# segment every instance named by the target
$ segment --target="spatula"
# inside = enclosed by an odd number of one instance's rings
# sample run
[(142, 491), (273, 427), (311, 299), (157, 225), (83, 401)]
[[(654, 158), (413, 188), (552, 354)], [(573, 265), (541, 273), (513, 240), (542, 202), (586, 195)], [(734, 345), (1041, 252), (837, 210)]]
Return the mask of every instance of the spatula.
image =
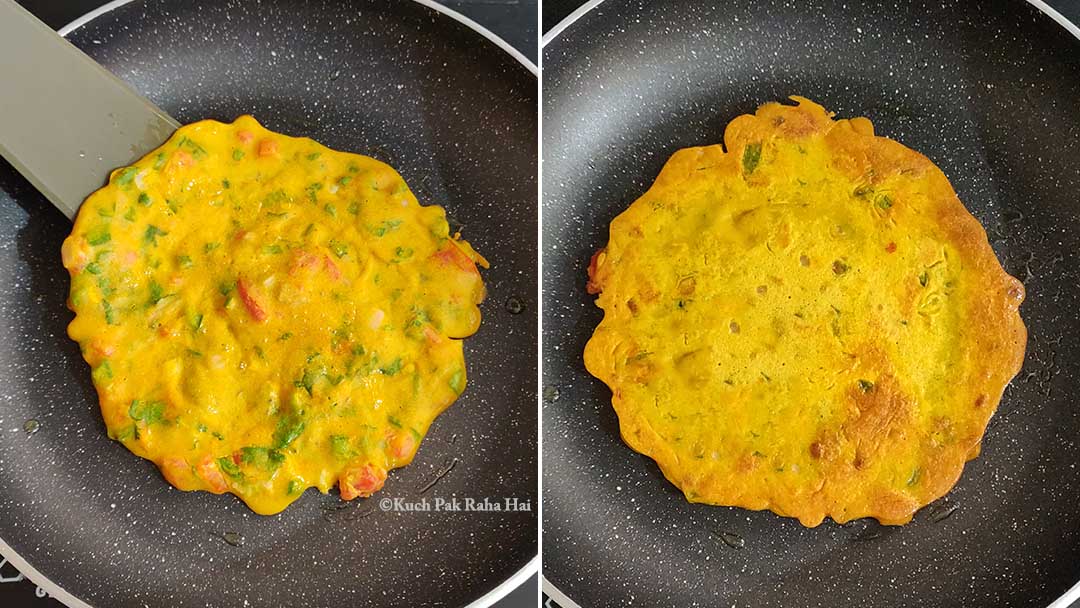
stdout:
[(0, 154), (69, 218), (73, 219), (82, 201), (105, 183), (111, 170), (130, 163), (160, 145), (179, 126), (177, 122), (13, 1), (0, 0)]

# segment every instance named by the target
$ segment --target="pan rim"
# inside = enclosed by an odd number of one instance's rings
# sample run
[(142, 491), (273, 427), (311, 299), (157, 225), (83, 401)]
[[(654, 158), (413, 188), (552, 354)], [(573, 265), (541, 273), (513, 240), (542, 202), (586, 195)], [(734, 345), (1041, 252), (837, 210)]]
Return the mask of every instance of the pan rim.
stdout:
[[(558, 23), (542, 37), (541, 50), (546, 49), (548, 45), (554, 41), (567, 29), (589, 12), (604, 2), (604, 0), (589, 0)], [(1074, 23), (1048, 4), (1043, 0), (1025, 0), (1030, 4), (1050, 18), (1080, 41), (1080, 25)], [(564, 608), (582, 608), (542, 574), (540, 578), (542, 591), (557, 602)], [(1063, 595), (1051, 603), (1047, 608), (1070, 608), (1072, 604), (1080, 600), (1080, 581), (1077, 581), (1072, 587), (1065, 591)]]
[[(96, 608), (90, 604), (72, 594), (40, 572), (0, 537), (0, 555), (13, 565), (25, 578), (45, 591), (48, 595), (68, 608)], [(492, 31), (466, 16), (433, 0), (411, 0), (417, 3), (446, 16), (468, 27), (508, 54), (530, 72), (535, 78), (539, 79), (539, 69), (531, 60)], [(540, 570), (540, 557), (537, 553), (527, 563), (507, 578), (475, 600), (463, 608), (488, 608), (520, 586)], [(135, 0), (113, 0), (82, 15), (57, 30), (58, 34), (65, 38), (71, 33), (95, 19)]]
[[(519, 51), (493, 32), (466, 16), (433, 0), (411, 0), (430, 9), (454, 19), (478, 33), (515, 59), (535, 76), (539, 78), (539, 68)], [(105, 4), (79, 17), (57, 30), (62, 37), (66, 37), (75, 30), (85, 25), (94, 19), (134, 0), (112, 0)]]
[[(541, 47), (545, 48), (568, 28), (586, 14), (601, 4), (605, 0), (590, 0), (579, 7), (543, 35)], [(1048, 16), (1080, 41), (1080, 25), (1075, 24), (1043, 0), (1025, 0)], [(426, 3), (427, 0), (414, 0)]]

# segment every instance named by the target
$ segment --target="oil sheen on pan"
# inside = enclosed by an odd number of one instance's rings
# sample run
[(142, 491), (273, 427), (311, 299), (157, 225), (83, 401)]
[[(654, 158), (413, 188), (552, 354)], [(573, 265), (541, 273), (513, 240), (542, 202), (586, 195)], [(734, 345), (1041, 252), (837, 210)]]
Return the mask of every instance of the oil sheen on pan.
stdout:
[(665, 476), (693, 502), (771, 510), (815, 527), (827, 516), (839, 522), (870, 516), (885, 524), (906, 524), (917, 510), (954, 487), (966, 461), (978, 455), (981, 438), (1008, 382), (1018, 373), (1025, 353), (1026, 331), (1018, 311), (1025, 294), (1021, 283), (1002, 269), (980, 224), (962, 205), (943, 173), (923, 155), (875, 134), (869, 119), (836, 120), (818, 104), (796, 97), (797, 106), (770, 103), (728, 124), (723, 144), (679, 150), (668, 161), (651, 188), (611, 223), (608, 245), (592, 259), (589, 286), (605, 316), (584, 350), (587, 370), (610, 386), (624, 441), (658, 463)]
[(272, 133), (246, 115), (229, 124), (208, 120), (181, 127), (164, 145), (131, 166), (114, 171), (108, 185), (86, 199), (61, 252), (71, 278), (69, 305), (76, 315), (68, 329), (90, 366), (108, 433), (135, 454), (153, 461), (171, 484), (180, 489), (235, 494), (261, 515), (279, 512), (312, 486), (325, 493), (336, 483), (344, 500), (368, 496), (381, 488), (389, 470), (410, 463), (432, 420), (461, 394), (467, 381), (461, 340), (478, 330), (484, 287), (476, 265), (486, 261), (450, 231), (442, 207), (420, 205), (394, 168), (371, 158), (331, 150), (311, 140)]

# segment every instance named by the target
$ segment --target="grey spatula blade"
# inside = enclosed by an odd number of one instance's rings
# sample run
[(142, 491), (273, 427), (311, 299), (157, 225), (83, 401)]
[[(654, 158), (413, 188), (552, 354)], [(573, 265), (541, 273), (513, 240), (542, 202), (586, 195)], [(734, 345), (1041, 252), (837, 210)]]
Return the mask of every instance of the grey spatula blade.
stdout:
[(178, 123), (11, 0), (0, 0), (0, 118), (0, 153), (59, 209), (72, 219), (84, 198), (105, 183), (110, 170), (128, 164), (158, 146), (178, 127)]

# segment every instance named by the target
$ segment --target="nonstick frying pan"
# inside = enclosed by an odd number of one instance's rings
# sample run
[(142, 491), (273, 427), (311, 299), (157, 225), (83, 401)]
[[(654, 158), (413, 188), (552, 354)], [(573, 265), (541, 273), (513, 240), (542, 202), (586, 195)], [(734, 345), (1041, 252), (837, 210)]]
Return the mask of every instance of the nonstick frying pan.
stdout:
[[(544, 280), (543, 531), (545, 588), (559, 601), (587, 606), (923, 607), (1048, 606), (1080, 580), (1080, 348), (1074, 338), (1080, 331), (1080, 161), (1080, 32), (1025, 2), (815, 1), (733, 0), (728, 2), (603, 0), (549, 40), (543, 50), (543, 222)], [(1028, 295), (1021, 311), (1030, 332), (1025, 368), (1008, 389), (986, 435), (982, 455), (969, 464), (955, 489), (904, 527), (883, 527), (866, 520), (808, 529), (771, 513), (689, 504), (651, 461), (623, 445), (607, 387), (587, 374), (581, 359), (584, 345), (602, 315), (584, 289), (589, 255), (607, 242), (608, 222), (646, 190), (670, 154), (681, 147), (718, 143), (726, 122), (764, 102), (805, 95), (843, 116), (869, 116), (879, 132), (928, 155), (949, 176), (961, 199), (987, 229), (991, 243), (1008, 271), (1024, 281)]]
[[(463, 397), (435, 422), (414, 463), (392, 473), (383, 491), (371, 500), (346, 503), (312, 490), (279, 516), (258, 517), (232, 496), (180, 492), (168, 487), (154, 467), (106, 438), (87, 368), (64, 329), (72, 317), (64, 304), (69, 283), (58, 253), (71, 224), (5, 164), (0, 167), (0, 333), (0, 549), (22, 571), (70, 606), (440, 606), (485, 605), (527, 576), (536, 554), (536, 193), (536, 70), (516, 53), (428, 1), (192, 2), (181, 0), (138, 0), (113, 4), (65, 31), (74, 43), (182, 122), (252, 113), (271, 129), (312, 137), (332, 147), (371, 155), (398, 168), (422, 202), (442, 204), (465, 236), (492, 262), (481, 330), (465, 344), (470, 383)], [(515, 499), (533, 508), (511, 512), (384, 512), (377, 507), (381, 497)]]

